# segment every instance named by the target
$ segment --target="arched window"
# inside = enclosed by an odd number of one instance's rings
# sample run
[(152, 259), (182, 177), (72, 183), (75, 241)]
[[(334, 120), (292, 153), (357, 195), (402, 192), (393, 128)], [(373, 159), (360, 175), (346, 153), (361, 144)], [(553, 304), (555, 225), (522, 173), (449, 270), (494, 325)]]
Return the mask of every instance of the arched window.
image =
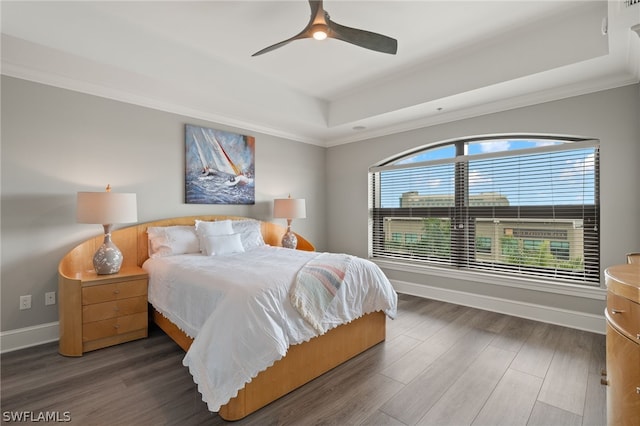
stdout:
[(551, 281), (598, 285), (600, 280), (599, 255), (599, 150), (597, 140), (520, 135), (466, 139), (422, 148), (396, 157), (370, 168), (370, 257), (377, 259), (505, 274), (536, 277)]

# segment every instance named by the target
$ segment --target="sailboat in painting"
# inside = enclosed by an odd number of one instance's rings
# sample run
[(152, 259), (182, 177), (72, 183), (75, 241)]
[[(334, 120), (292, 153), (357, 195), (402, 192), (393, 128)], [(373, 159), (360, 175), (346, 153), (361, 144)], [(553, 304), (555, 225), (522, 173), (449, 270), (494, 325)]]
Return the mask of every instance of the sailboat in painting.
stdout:
[[(254, 202), (253, 193), (254, 180), (253, 175), (253, 139), (241, 135), (195, 126), (187, 125), (187, 202), (209, 203), (245, 204)], [(247, 187), (251, 190), (249, 194), (240, 187)], [(221, 139), (228, 143), (223, 145)]]
[(210, 149), (210, 153), (211, 163), (207, 163), (204, 154), (197, 137), (193, 137), (203, 166), (203, 176), (213, 175), (217, 173), (225, 173), (229, 175), (229, 185), (253, 183), (253, 179), (248, 177), (243, 174), (241, 169), (234, 163), (219, 142), (213, 133), (206, 133), (204, 128), (200, 128), (205, 147)]

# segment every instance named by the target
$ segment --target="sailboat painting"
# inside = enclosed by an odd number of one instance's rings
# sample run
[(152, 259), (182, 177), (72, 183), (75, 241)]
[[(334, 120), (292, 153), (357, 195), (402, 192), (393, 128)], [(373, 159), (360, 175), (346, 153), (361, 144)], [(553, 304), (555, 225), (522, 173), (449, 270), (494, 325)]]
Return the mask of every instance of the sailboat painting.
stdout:
[(187, 124), (185, 131), (186, 164), (185, 175), (185, 200), (187, 204), (255, 204), (255, 138), (250, 136)]

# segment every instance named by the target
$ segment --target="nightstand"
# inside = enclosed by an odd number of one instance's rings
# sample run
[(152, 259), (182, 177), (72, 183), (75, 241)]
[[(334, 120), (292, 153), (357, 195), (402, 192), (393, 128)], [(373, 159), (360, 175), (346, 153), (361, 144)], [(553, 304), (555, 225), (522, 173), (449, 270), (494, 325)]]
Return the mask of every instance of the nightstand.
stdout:
[(59, 275), (59, 324), (60, 330), (59, 353), (66, 356), (80, 356), (86, 352), (129, 341), (147, 337), (148, 333), (147, 289), (148, 275), (144, 270), (137, 267), (123, 267), (118, 274), (98, 275), (93, 270), (75, 274), (71, 277)]

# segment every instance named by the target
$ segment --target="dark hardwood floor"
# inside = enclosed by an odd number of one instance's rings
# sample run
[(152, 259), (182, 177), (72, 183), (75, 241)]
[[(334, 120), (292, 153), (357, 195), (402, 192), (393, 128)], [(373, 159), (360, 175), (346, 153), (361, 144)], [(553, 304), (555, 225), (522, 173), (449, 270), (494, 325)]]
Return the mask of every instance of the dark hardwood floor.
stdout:
[[(605, 336), (416, 297), (400, 295), (398, 319), (387, 322), (387, 340), (364, 353), (235, 424), (242, 425), (592, 425), (606, 425), (606, 392), (600, 381), (600, 372), (605, 366)], [(88, 353), (78, 358), (67, 358), (57, 354), (57, 344), (49, 344), (4, 354), (1, 358), (1, 399), (3, 422), (12, 414), (26, 412), (35, 417), (47, 415), (69, 416), (73, 425), (217, 425), (228, 423), (206, 409), (187, 369), (181, 365), (184, 352), (157, 328), (151, 327), (150, 338)]]

